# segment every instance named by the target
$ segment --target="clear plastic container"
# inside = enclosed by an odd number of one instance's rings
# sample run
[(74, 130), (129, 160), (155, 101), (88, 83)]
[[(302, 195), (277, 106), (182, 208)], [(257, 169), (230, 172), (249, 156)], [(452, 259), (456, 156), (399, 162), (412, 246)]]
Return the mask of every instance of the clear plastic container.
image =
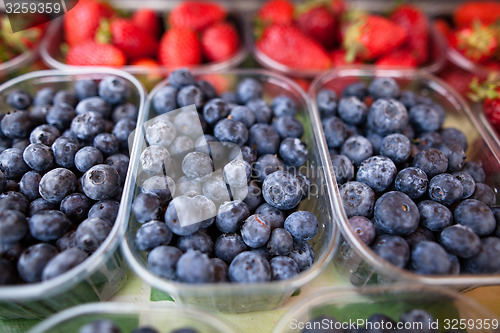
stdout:
[[(255, 39), (252, 30), (249, 39), (251, 40), (252, 50), (254, 58), (264, 67), (285, 74), (285, 75), (300, 78), (313, 78), (325, 72), (324, 70), (303, 70), (295, 69), (280, 63), (272, 59), (262, 52), (256, 47)], [(426, 64), (419, 67), (420, 70), (431, 73), (436, 73), (445, 65), (445, 42), (442, 35), (438, 33), (431, 23), (429, 24), (430, 30), (430, 50), (431, 60)], [(393, 68), (385, 66), (382, 69), (393, 70), (397, 70), (403, 72), (413, 72), (416, 70), (411, 68)], [(359, 6), (352, 5), (352, 8), (364, 10), (367, 3), (363, 2), (358, 4)], [(366, 64), (368, 68), (381, 68), (383, 67)], [(360, 67), (352, 65), (352, 67)], [(345, 66), (350, 68), (351, 66)]]
[[(0, 286), (0, 318), (8, 319), (17, 318), (42, 318), (61, 310), (80, 303), (102, 301), (107, 300), (119, 290), (127, 279), (126, 265), (118, 248), (121, 241), (127, 225), (126, 209), (128, 205), (122, 204), (116, 221), (107, 239), (90, 257), (77, 267), (53, 279), (37, 283), (21, 285), (5, 286)], [(58, 89), (69, 89), (75, 80), (86, 78), (93, 79), (101, 79), (110, 75), (118, 76), (127, 81), (131, 87), (131, 94), (129, 101), (136, 104), (139, 108), (143, 109), (145, 98), (144, 89), (132, 75), (118, 70), (85, 68), (65, 71), (51, 70), (35, 72), (20, 76), (0, 85), (0, 107), (3, 112), (8, 112), (11, 108), (6, 102), (6, 96), (11, 90), (23, 89), (31, 93), (36, 92), (40, 88), (49, 86)], [(129, 197), (128, 192), (130, 188), (131, 179), (127, 177), (122, 197), (124, 199)], [(0, 331), (2, 331), (2, 322), (0, 322)], [(132, 154), (131, 159), (135, 158)]]
[[(472, 300), (466, 297), (441, 288), (413, 285), (397, 285), (390, 287), (386, 286), (376, 288), (372, 287), (363, 289), (337, 289), (331, 288), (319, 291), (296, 305), (279, 321), (272, 333), (300, 332), (301, 330), (296, 327), (322, 315), (332, 316), (342, 323), (357, 322), (357, 320), (365, 320), (373, 314), (385, 314), (397, 322), (403, 313), (412, 309), (423, 309), (433, 316), (440, 331), (451, 331), (455, 329), (471, 332), (499, 332), (493, 326), (499, 327), (499, 319), (493, 314)], [(488, 321), (490, 328), (485, 328)]]
[(0, 63), (0, 77), (2, 77), (12, 73), (25, 67), (33, 63), (38, 57), (38, 51), (39, 47), (38, 46), (33, 49), (20, 54), (12, 59), (6, 62)]
[[(228, 82), (233, 90), (237, 82), (244, 78), (251, 77), (261, 82), (264, 87), (264, 99), (268, 101), (275, 96), (286, 94), (295, 100), (298, 112), (297, 116), (305, 126), (303, 139), (309, 148), (309, 160), (310, 170), (318, 170), (309, 174), (313, 186), (317, 186), (319, 195), (315, 195), (301, 202), (299, 209), (311, 211), (318, 217), (320, 227), (317, 236), (309, 242), (316, 252), (316, 260), (312, 267), (298, 276), (290, 280), (256, 284), (229, 284), (231, 283), (197, 285), (181, 283), (160, 278), (149, 272), (146, 266), (146, 253), (139, 251), (134, 242), (135, 234), (140, 225), (131, 215), (122, 249), (129, 265), (140, 278), (154, 288), (170, 295), (174, 300), (184, 304), (189, 304), (223, 312), (245, 312), (267, 310), (279, 307), (298, 289), (312, 280), (327, 266), (338, 247), (339, 233), (334, 221), (332, 189), (333, 185), (331, 177), (325, 177), (331, 172), (331, 164), (327, 162), (326, 142), (319, 132), (320, 123), (317, 115), (311, 111), (307, 96), (295, 83), (284, 77), (262, 70), (236, 70), (218, 74), (211, 73)], [(127, 189), (128, 196), (123, 200), (127, 207), (126, 211), (129, 215), (131, 198), (139, 193), (134, 183), (138, 174), (139, 159), (131, 161), (131, 188)], [(145, 110), (139, 117), (139, 125), (156, 115), (151, 106), (151, 100), (158, 90), (168, 82), (164, 81), (149, 94)], [(140, 128), (135, 139), (144, 138), (144, 128)], [(138, 156), (142, 147), (135, 145), (133, 155)]]
[[(401, 88), (415, 91), (431, 98), (444, 108), (446, 115), (444, 127), (455, 127), (461, 129), (468, 138), (467, 161), (475, 161), (481, 163), (486, 173), (486, 183), (493, 188), (497, 196), (497, 204), (499, 200), (500, 179), (498, 175), (500, 171), (500, 144), (486, 130), (475, 117), (464, 99), (444, 82), (428, 73), (420, 72), (411, 73), (394, 70), (375, 70), (368, 68), (344, 69), (333, 70), (315, 79), (310, 88), (311, 103), (315, 112), (319, 112), (315, 102), (317, 94), (323, 88), (333, 89), (340, 94), (345, 86), (352, 83), (362, 81), (369, 83), (376, 77), (392, 77), (397, 81)], [(333, 173), (329, 175), (335, 183), (334, 192), (335, 219), (340, 227), (344, 240), (334, 260), (336, 267), (343, 276), (350, 280), (354, 285), (361, 286), (380, 283), (408, 282), (435, 285), (451, 286), (458, 289), (474, 286), (485, 285), (494, 285), (500, 283), (500, 275), (423, 276), (415, 274), (392, 265), (379, 257), (355, 235), (351, 228), (343, 208), (338, 188)]]
[[(228, 9), (228, 19), (235, 24), (240, 36), (240, 46), (238, 51), (230, 59), (220, 62), (204, 63), (196, 66), (192, 66), (191, 69), (211, 71), (217, 71), (235, 68), (245, 60), (249, 54), (248, 47), (247, 33), (248, 27), (242, 13), (236, 10)], [(67, 65), (61, 52), (61, 45), (64, 41), (63, 26), (62, 17), (53, 21), (48, 29), (46, 38), (42, 42), (40, 48), (41, 57), (45, 64), (51, 68), (64, 69), (73, 68), (74, 66)], [(154, 10), (163, 15), (180, 3), (180, 1), (172, 1), (148, 0), (147, 2), (137, 1), (114, 2), (113, 6), (119, 10), (131, 11), (146, 7)], [(121, 68), (123, 70), (133, 74), (142, 74), (151, 72), (151, 68), (139, 66), (132, 66), (128, 65)], [(154, 72), (165, 76), (175, 68), (159, 66)]]
[(146, 326), (154, 328), (161, 332), (170, 332), (175, 329), (186, 328), (192, 328), (201, 333), (233, 333), (234, 331), (222, 321), (209, 314), (191, 307), (189, 308), (172, 303), (155, 304), (151, 303), (146, 304), (118, 303), (95, 303), (82, 305), (68, 309), (49, 318), (31, 329), (28, 333), (59, 333), (78, 332), (81, 327), (96, 320), (107, 319), (114, 321), (121, 328), (123, 332), (130, 332), (136, 328)]

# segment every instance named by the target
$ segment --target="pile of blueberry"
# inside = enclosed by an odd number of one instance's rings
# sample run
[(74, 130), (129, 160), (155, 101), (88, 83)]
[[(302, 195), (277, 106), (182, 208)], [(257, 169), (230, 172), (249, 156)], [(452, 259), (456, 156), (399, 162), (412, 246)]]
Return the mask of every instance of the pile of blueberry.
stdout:
[[(101, 320), (96, 320), (90, 323), (85, 325), (80, 328), (79, 333), (121, 333), (123, 332), (117, 324), (111, 320), (103, 319), (99, 319)], [(131, 331), (131, 333), (157, 333), (160, 331), (150, 326), (141, 326)], [(196, 333), (200, 331), (192, 328), (186, 327), (172, 330), (167, 332), (174, 333)]]
[[(313, 249), (307, 242), (317, 234), (320, 223), (312, 213), (296, 209), (303, 198), (307, 197), (310, 189), (310, 180), (297, 169), (307, 161), (308, 148), (302, 140), (303, 126), (294, 116), (296, 112), (295, 102), (287, 96), (277, 96), (269, 106), (262, 98), (263, 85), (253, 78), (247, 78), (238, 83), (236, 92), (227, 92), (218, 97), (213, 87), (206, 81), (196, 81), (186, 69), (174, 71), (169, 77), (169, 84), (158, 89), (151, 100), (157, 115), (145, 128), (145, 138), (148, 146), (142, 153), (140, 159), (142, 184), (138, 184), (140, 194), (135, 197), (132, 207), (133, 216), (141, 225), (135, 235), (135, 244), (139, 250), (148, 252), (147, 261), (148, 269), (157, 276), (186, 283), (206, 283), (233, 282), (246, 283), (290, 279), (311, 266), (315, 256)], [(182, 113), (176, 108), (189, 108)], [(189, 109), (194, 104), (197, 110)]]
[(80, 264), (104, 242), (113, 226), (118, 212), (120, 198), (129, 163), (128, 136), (135, 128), (138, 109), (134, 104), (126, 103), (131, 93), (129, 83), (118, 77), (109, 76), (99, 81), (84, 79), (75, 82), (72, 90), (56, 90), (51, 87), (40, 88), (32, 97), (27, 91), (16, 90), (9, 93), (5, 99), (13, 111), (0, 115), (0, 285), (11, 284), (31, 283), (54, 278)]
[(328, 89), (321, 90), (317, 96), (317, 103), (344, 209), (354, 232), (382, 258), (395, 265), (425, 275), (453, 275), (463, 273), (500, 273), (500, 208), (495, 208), (496, 198), (494, 190), (485, 183), (485, 172), (479, 164), (466, 160), (467, 141), (465, 135), (457, 128), (442, 128), (445, 116), (443, 108), (432, 100), (411, 91), (402, 91), (393, 78), (376, 78), (368, 86), (361, 82), (346, 86), (339, 100), (335, 91)]

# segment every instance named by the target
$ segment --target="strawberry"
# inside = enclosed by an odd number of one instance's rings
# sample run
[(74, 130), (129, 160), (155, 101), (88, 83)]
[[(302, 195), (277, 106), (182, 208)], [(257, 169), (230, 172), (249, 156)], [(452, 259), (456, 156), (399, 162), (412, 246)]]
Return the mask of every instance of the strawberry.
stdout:
[(449, 41), (452, 46), (473, 62), (486, 63), (492, 59), (499, 46), (498, 41), (498, 34), (495, 28), (483, 24), (476, 20), (471, 26), (459, 28), (454, 34), (449, 35)]
[(352, 62), (347, 62), (346, 59), (346, 51), (341, 49), (333, 49), (330, 54), (332, 62), (333, 67), (340, 67), (348, 65), (357, 64), (363, 64), (361, 63), (363, 62), (358, 59), (354, 59), (354, 61)]
[(151, 58), (142, 58), (134, 61), (130, 63), (131, 66), (135, 66), (147, 69), (146, 70), (144, 76), (147, 80), (143, 83), (148, 89), (151, 84), (157, 82), (163, 78), (162, 72), (161, 72), (159, 63), (155, 60)]
[(196, 32), (187, 28), (171, 28), (162, 37), (158, 50), (158, 59), (161, 64), (170, 67), (177, 67), (190, 66), (200, 64), (202, 60), (201, 51), (201, 46)]
[(331, 10), (334, 16), (338, 19), (346, 12), (346, 7), (347, 7), (344, 0), (330, 0), (330, 4)]
[(329, 68), (331, 65), (331, 61), (328, 55), (320, 44), (306, 36), (297, 27), (286, 25), (274, 25), (265, 29), (261, 38), (257, 43), (257, 48), (271, 59), (282, 64), (295, 69), (308, 70), (320, 70)]
[(438, 18), (434, 20), (434, 26), (436, 30), (440, 32), (443, 36), (447, 37), (451, 32), (452, 30), (450, 25), (446, 20), (441, 18)]
[(113, 9), (108, 4), (92, 0), (88, 0), (84, 1), (79, 1), (75, 7), (64, 15), (64, 32), (66, 41), (71, 46), (87, 40), (93, 39), (96, 32), (100, 24), (101, 19), (106, 18), (110, 18), (114, 13)]
[(287, 0), (270, 0), (263, 5), (260, 9), (257, 15), (257, 19), (262, 23), (266, 25), (275, 24), (291, 24), (293, 20), (294, 8), (293, 4)]
[(227, 14), (224, 8), (218, 4), (201, 1), (187, 1), (182, 3), (172, 10), (169, 19), (170, 25), (175, 28), (188, 28), (200, 32), (209, 26), (217, 22), (223, 21)]
[(393, 67), (412, 68), (417, 67), (418, 63), (417, 59), (413, 50), (405, 48), (399, 49), (378, 59), (375, 63), (378, 66), (389, 67)]
[(225, 22), (220, 22), (208, 27), (202, 34), (201, 41), (201, 45), (204, 56), (206, 57), (208, 61), (223, 61), (228, 59), (234, 55), (238, 51), (239, 43), (239, 37), (236, 30), (232, 24)]
[(469, 85), (472, 80), (474, 75), (471, 73), (455, 66), (450, 64), (449, 64), (439, 73), (439, 77), (455, 89), (459, 93), (462, 95), (466, 94), (469, 89)]
[(344, 47), (347, 51), (347, 60), (351, 61), (357, 56), (364, 60), (371, 61), (385, 54), (393, 51), (400, 47), (407, 39), (407, 33), (405, 29), (389, 20), (381, 16), (367, 14), (369, 15), (363, 15), (348, 26), (345, 32), (344, 39)]
[(298, 11), (300, 12), (297, 19), (297, 25), (306, 35), (320, 43), (324, 47), (328, 49), (332, 48), (336, 43), (337, 29), (338, 25), (335, 18), (326, 6), (318, 6), (310, 8), (306, 3), (306, 8)]
[(126, 56), (121, 50), (114, 46), (109, 44), (103, 44), (90, 40), (89, 40), (70, 47), (66, 56), (66, 61), (68, 65), (81, 66), (97, 66), (120, 67), (124, 66), (126, 63)]
[(496, 1), (470, 1), (464, 3), (456, 8), (453, 14), (453, 18), (454, 22), (457, 27), (464, 27), (469, 26), (475, 21), (479, 21), (487, 25), (494, 23), (500, 19), (500, 3)]
[(119, 18), (121, 19), (115, 19), (110, 22), (103, 20), (97, 34), (97, 38), (99, 42), (106, 43), (110, 42), (124, 52), (128, 59), (134, 59), (152, 56), (156, 54), (158, 45), (156, 39), (151, 35), (143, 30), (135, 24), (132, 20)]
[(427, 62), (429, 53), (428, 44), (429, 46), (429, 23), (424, 13), (418, 7), (408, 4), (398, 6), (396, 10), (391, 14), (390, 19), (394, 22), (402, 27), (406, 30), (408, 37), (405, 45), (413, 52), (418, 64), (423, 64)]
[(496, 131), (500, 133), (500, 79), (497, 75), (493, 73), (481, 84), (476, 76), (470, 84), (470, 92), (468, 96), (473, 102), (482, 102), (484, 114)]
[(139, 27), (148, 34), (154, 38), (158, 38), (160, 34), (160, 29), (161, 29), (159, 20), (156, 12), (151, 9), (143, 8), (135, 11), (131, 19), (135, 24), (135, 25)]

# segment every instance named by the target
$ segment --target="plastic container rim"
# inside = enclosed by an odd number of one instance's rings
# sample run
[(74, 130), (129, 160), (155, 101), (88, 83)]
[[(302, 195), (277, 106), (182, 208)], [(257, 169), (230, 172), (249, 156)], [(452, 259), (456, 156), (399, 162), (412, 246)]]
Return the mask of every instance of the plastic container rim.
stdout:
[[(234, 283), (213, 283), (200, 285), (176, 282), (156, 276), (147, 270), (147, 268), (138, 261), (133, 253), (127, 236), (125, 236), (122, 242), (122, 251), (127, 262), (134, 272), (144, 281), (153, 287), (163, 291), (174, 292), (184, 288), (189, 288), (190, 292), (197, 292), (201, 291), (210, 292), (225, 292), (236, 293), (241, 292), (241, 288), (242, 284)], [(227, 75), (250, 76), (258, 75), (267, 77), (273, 80), (281, 81), (290, 86), (299, 94), (307, 109), (307, 113), (310, 118), (315, 141), (319, 144), (318, 148), (321, 161), (323, 165), (325, 176), (325, 180), (328, 195), (331, 199), (332, 195), (333, 183), (330, 177), (326, 173), (333, 172), (331, 163), (328, 164), (326, 154), (327, 148), (325, 139), (318, 131), (320, 126), (319, 119), (316, 113), (312, 112), (310, 101), (306, 93), (295, 83), (289, 79), (281, 75), (262, 69), (236, 69), (217, 74)], [(316, 269), (310, 269), (289, 280), (244, 284), (245, 288), (265, 292), (268, 290), (276, 290), (276, 286), (286, 286), (290, 288), (297, 288), (312, 280), (321, 273), (332, 259), (339, 245), (340, 235), (337, 224), (332, 220), (332, 231), (327, 249), (322, 254), (313, 265)], [(138, 116), (142, 124), (146, 121), (145, 117), (149, 111), (152, 97), (156, 91), (167, 83), (169, 79), (165, 79), (158, 84), (151, 92), (148, 96), (143, 114)], [(195, 75), (215, 74), (213, 72), (200, 70), (191, 71)], [(139, 154), (139, 145), (134, 145), (134, 153)], [(137, 171), (137, 168), (130, 170), (134, 176)], [(334, 207), (331, 207), (333, 216), (335, 216)], [(138, 163), (134, 163), (134, 167), (137, 167)], [(131, 186), (135, 188), (135, 181)]]
[[(49, 280), (30, 284), (20, 285), (12, 285), (0, 287), (0, 300), (13, 300), (17, 301), (33, 299), (43, 297), (48, 297), (61, 291), (65, 290), (87, 278), (114, 253), (123, 237), (127, 226), (127, 221), (124, 214), (125, 206), (121, 203), (127, 195), (131, 180), (127, 170), (127, 175), (122, 195), (120, 201), (120, 208), (115, 222), (112, 229), (103, 244), (90, 256), (82, 263), (69, 271), (61, 275)], [(33, 79), (50, 78), (56, 77), (61, 78), (68, 77), (74, 75), (83, 75), (87, 76), (98, 75), (114, 75), (128, 80), (132, 85), (131, 89), (137, 90), (139, 97), (138, 108), (140, 113), (144, 107), (145, 97), (145, 91), (140, 82), (135, 77), (128, 73), (116, 69), (93, 67), (95, 68), (74, 68), (70, 70), (46, 70), (34, 72), (22, 75), (0, 85), (0, 94), (16, 85)]]

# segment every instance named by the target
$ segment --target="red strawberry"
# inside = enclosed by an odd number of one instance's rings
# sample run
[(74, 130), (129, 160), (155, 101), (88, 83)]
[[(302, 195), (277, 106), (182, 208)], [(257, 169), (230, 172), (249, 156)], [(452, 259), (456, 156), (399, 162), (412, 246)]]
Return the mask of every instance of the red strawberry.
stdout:
[(383, 17), (375, 15), (363, 15), (348, 26), (344, 36), (344, 47), (347, 51), (347, 60), (349, 61), (355, 58), (357, 55), (364, 60), (373, 60), (385, 54), (393, 51), (400, 47), (407, 39), (407, 33), (405, 29)]
[(412, 50), (416, 58), (418, 64), (423, 64), (427, 62), (429, 54), (428, 44), (429, 46), (429, 23), (424, 13), (418, 8), (409, 4), (399, 6), (390, 17), (392, 21), (404, 28), (406, 30), (408, 37), (406, 45), (410, 50)]
[(169, 19), (170, 25), (175, 28), (188, 28), (200, 32), (209, 26), (217, 22), (225, 20), (226, 14), (225, 9), (218, 4), (199, 1), (187, 1), (182, 3), (172, 10)]
[(64, 32), (66, 41), (71, 45), (74, 45), (87, 40), (93, 39), (96, 31), (100, 24), (101, 19), (106, 18), (110, 18), (114, 13), (112, 8), (108, 4), (92, 0), (87, 0), (85, 1), (79, 1), (78, 4), (64, 15)]
[(293, 4), (287, 0), (270, 0), (265, 3), (260, 9), (256, 17), (263, 23), (267, 25), (268, 24), (291, 24), (293, 20), (294, 8)]
[(297, 17), (297, 25), (306, 35), (320, 43), (324, 47), (328, 49), (332, 48), (336, 43), (337, 29), (338, 25), (334, 17), (326, 6), (317, 6), (319, 7), (307, 8)]
[(332, 12), (336, 18), (340, 18), (345, 12), (347, 7), (344, 0), (330, 0), (330, 4)]
[(223, 61), (229, 59), (237, 52), (239, 45), (239, 37), (237, 32), (232, 24), (225, 22), (220, 22), (208, 27), (203, 33), (201, 39), (201, 45), (204, 56), (210, 61)]
[(270, 58), (277, 62), (295, 69), (308, 70), (320, 70), (329, 68), (331, 64), (330, 58), (323, 48), (315, 41), (306, 36), (297, 28), (293, 26), (283, 25), (274, 25), (265, 29), (261, 39), (257, 43), (257, 48)]
[(350, 63), (346, 61), (346, 50), (336, 49), (332, 51), (331, 51), (330, 55), (332, 60), (332, 63), (333, 67), (340, 67), (348, 65), (359, 64), (363, 64), (361, 63), (363, 62), (358, 59), (354, 59), (354, 61)]
[(71, 46), (66, 56), (66, 61), (68, 65), (81, 66), (98, 66), (121, 67), (126, 64), (126, 57), (122, 51), (113, 45), (99, 43), (92, 40), (88, 40), (74, 46)]
[(451, 32), (451, 28), (450, 24), (444, 19), (438, 18), (434, 20), (434, 26), (443, 36), (447, 37)]
[(131, 20), (127, 19), (116, 19), (110, 22), (106, 21), (103, 21), (98, 32), (98, 38), (100, 42), (110, 42), (124, 52), (128, 59), (134, 59), (153, 56), (156, 54), (158, 45), (156, 39), (151, 35), (144, 31)]
[(412, 68), (417, 67), (418, 63), (417, 59), (413, 50), (403, 48), (381, 57), (374, 63), (378, 66), (389, 67), (393, 67)]
[(475, 21), (479, 21), (487, 25), (494, 23), (500, 19), (500, 3), (496, 1), (468, 1), (457, 7), (454, 12), (453, 15), (454, 22), (457, 27), (464, 27), (469, 26)]
[(483, 82), (481, 84), (476, 76), (470, 84), (471, 93), (467, 96), (474, 102), (483, 102), (483, 110), (484, 114), (496, 131), (500, 132), (500, 80), (496, 74), (492, 74)]
[(132, 21), (139, 27), (147, 33), (155, 38), (158, 38), (160, 33), (160, 23), (156, 12), (151, 9), (144, 8), (139, 10), (135, 11), (132, 17)]
[(144, 75), (147, 79), (146, 82), (143, 82), (145, 86), (158, 81), (163, 78), (162, 72), (161, 72), (159, 63), (155, 60), (150, 58), (142, 58), (136, 60), (129, 64), (132, 66), (136, 66), (147, 69), (146, 70)]
[(455, 90), (462, 95), (466, 94), (469, 89), (469, 85), (472, 80), (474, 75), (467, 71), (461, 69), (453, 65), (450, 64), (443, 70), (439, 73), (439, 77), (455, 89)]
[(499, 46), (498, 41), (498, 33), (493, 27), (484, 25), (477, 21), (470, 26), (458, 29), (454, 34), (449, 35), (449, 41), (452, 47), (453, 47), (466, 56), (466, 57), (474, 62), (483, 63), (490, 61), (497, 50)]
[(162, 38), (158, 50), (158, 59), (161, 64), (170, 67), (177, 67), (190, 66), (200, 64), (202, 60), (201, 51), (201, 46), (196, 33), (192, 30), (187, 28), (172, 28), (165, 33)]

